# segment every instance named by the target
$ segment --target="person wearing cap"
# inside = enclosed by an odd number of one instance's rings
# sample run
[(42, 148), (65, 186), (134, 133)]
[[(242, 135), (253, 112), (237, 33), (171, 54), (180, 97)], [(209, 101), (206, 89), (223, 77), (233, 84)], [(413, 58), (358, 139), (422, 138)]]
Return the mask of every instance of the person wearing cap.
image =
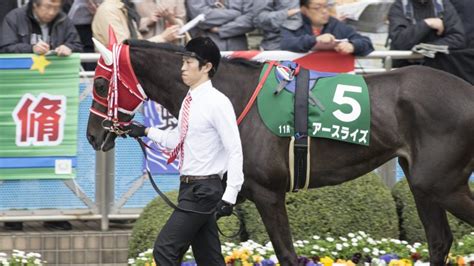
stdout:
[[(201, 212), (208, 212), (206, 214), (177, 210), (173, 212), (159, 234), (154, 246), (153, 256), (157, 265), (179, 265), (179, 261), (191, 245), (197, 264), (209, 266), (218, 265), (225, 265), (221, 250), (216, 221), (219, 217), (231, 215), (233, 207), (244, 180), (243, 175), (243, 161), (242, 148), (235, 113), (231, 102), (225, 95), (213, 87), (211, 79), (218, 69), (220, 58), (220, 52), (216, 44), (208, 37), (199, 37), (193, 39), (185, 46), (185, 50), (182, 54), (183, 63), (181, 69), (183, 82), (190, 88), (182, 104), (179, 114), (178, 127), (170, 131), (166, 131), (133, 123), (124, 128), (129, 136), (136, 137), (146, 136), (164, 146), (172, 149), (171, 158), (177, 154), (180, 160), (179, 168), (181, 181), (179, 190), (178, 203), (179, 208)], [(227, 183), (224, 190), (221, 180), (227, 171)]]

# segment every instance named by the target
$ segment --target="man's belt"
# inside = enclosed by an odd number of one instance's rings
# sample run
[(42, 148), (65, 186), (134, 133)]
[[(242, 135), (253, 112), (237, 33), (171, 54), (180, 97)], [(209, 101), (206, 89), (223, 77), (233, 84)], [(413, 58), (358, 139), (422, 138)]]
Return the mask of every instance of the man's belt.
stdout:
[(219, 178), (220, 180), (220, 176), (216, 174), (212, 174), (214, 175), (196, 176), (188, 175), (184, 175), (180, 176), (180, 181), (184, 183), (189, 183), (195, 181), (202, 180), (215, 179)]

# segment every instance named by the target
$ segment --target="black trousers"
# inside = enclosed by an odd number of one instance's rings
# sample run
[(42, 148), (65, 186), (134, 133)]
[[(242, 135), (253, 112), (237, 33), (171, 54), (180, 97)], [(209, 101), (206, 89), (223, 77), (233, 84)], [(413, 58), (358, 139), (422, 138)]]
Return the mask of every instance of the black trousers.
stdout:
[[(221, 266), (225, 265), (221, 250), (220, 242), (215, 219), (214, 214), (205, 215), (175, 210), (170, 217), (160, 232), (155, 242), (153, 254), (157, 266), (178, 266), (187, 250), (191, 246), (197, 264), (205, 266)], [(223, 187), (220, 179), (197, 180), (189, 183), (181, 183), (179, 191), (178, 206), (184, 209), (200, 211), (209, 211), (215, 208), (216, 204), (221, 200), (223, 193)]]

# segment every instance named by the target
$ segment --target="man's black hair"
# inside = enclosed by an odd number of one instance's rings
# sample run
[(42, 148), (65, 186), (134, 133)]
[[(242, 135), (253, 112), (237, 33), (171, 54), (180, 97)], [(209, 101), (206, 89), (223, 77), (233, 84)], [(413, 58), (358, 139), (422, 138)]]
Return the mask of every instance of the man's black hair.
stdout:
[(300, 6), (308, 6), (311, 0), (300, 0)]
[[(200, 69), (207, 63), (209, 63), (213, 64), (212, 63), (206, 60), (201, 60), (203, 59), (195, 58), (198, 60), (199, 64), (199, 69)], [(217, 70), (215, 67), (216, 66), (211, 66), (213, 67), (209, 70), (208, 74), (209, 78), (212, 78), (215, 74)]]

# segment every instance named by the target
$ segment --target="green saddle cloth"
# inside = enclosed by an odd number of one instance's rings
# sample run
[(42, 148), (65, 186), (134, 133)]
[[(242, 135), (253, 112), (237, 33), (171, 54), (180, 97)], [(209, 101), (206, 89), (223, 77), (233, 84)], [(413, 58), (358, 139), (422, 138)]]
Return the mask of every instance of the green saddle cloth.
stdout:
[[(320, 101), (325, 108), (324, 112), (317, 107), (309, 103), (308, 110), (308, 136), (325, 138), (368, 146), (370, 139), (370, 103), (367, 85), (362, 76), (349, 74), (340, 74), (333, 77), (320, 78), (312, 88), (310, 88), (310, 93)], [(290, 137), (295, 135), (294, 128), (294, 94), (288, 90), (284, 89), (277, 95), (273, 94), (278, 85), (278, 81), (275, 72), (275, 67), (270, 73), (257, 98), (258, 111), (266, 127), (274, 134), (281, 137)], [(261, 79), (269, 64), (266, 64), (262, 70)]]

